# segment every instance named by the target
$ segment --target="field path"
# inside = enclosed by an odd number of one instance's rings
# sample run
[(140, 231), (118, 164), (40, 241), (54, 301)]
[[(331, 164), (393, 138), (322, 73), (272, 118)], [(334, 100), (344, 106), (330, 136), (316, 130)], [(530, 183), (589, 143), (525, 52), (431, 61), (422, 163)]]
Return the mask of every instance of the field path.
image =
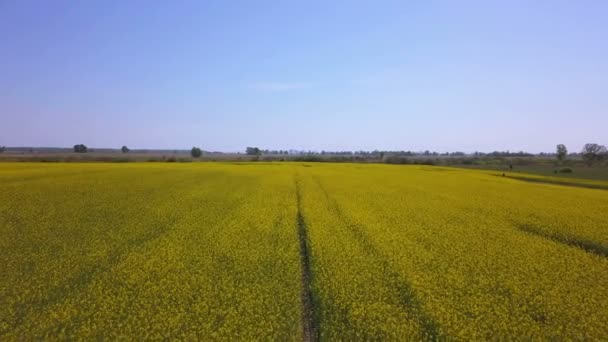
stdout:
[(312, 274), (310, 264), (310, 249), (308, 241), (308, 236), (306, 223), (302, 214), (301, 205), (301, 196), (299, 183), (296, 177), (295, 183), (297, 206), (297, 226), (300, 250), (300, 254), (302, 278), (302, 290), (301, 294), (302, 308), (302, 317), (303, 341), (319, 341), (319, 330), (317, 322), (315, 318), (315, 310), (312, 289)]

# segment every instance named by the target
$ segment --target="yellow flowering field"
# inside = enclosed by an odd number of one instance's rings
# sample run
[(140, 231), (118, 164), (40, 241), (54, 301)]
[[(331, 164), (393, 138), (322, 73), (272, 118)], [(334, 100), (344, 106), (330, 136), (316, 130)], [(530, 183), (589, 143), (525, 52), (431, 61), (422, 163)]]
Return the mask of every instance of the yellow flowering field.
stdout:
[(287, 340), (368, 340), (607, 339), (608, 335), (608, 199), (608, 182), (596, 181), (598, 188), (589, 188), (585, 182), (568, 179), (568, 184), (553, 184), (555, 179), (527, 181), (485, 171), (423, 166), (304, 163), (47, 163), (1, 163), (0, 173), (0, 340), (73, 339)]

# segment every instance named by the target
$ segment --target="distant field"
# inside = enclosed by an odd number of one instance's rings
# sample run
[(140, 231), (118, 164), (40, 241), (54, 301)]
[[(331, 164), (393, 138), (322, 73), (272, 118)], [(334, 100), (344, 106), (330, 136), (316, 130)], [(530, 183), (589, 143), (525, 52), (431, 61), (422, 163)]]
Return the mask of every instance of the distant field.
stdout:
[(502, 172), (427, 166), (311, 163), (208, 163), (0, 163), (0, 340), (85, 339), (317, 340), (551, 339), (602, 340), (608, 336), (608, 194), (608, 181), (571, 179), (558, 186), (553, 178), (523, 174), (501, 176)]
[[(595, 180), (608, 181), (608, 166), (604, 165), (598, 165), (591, 167), (585, 166), (582, 162), (572, 163), (562, 166), (556, 165), (556, 163), (542, 162), (532, 162), (528, 165), (514, 165), (513, 170), (509, 169), (508, 164), (498, 165), (477, 165), (473, 166), (459, 165), (459, 167), (494, 170), (511, 174), (530, 174), (553, 177), (566, 178), (588, 179)], [(572, 173), (557, 173), (554, 171), (562, 168), (567, 168), (571, 169)]]
[[(211, 161), (226, 162), (247, 162), (251, 161), (272, 162), (292, 161), (297, 162), (344, 162), (368, 164), (426, 165), (459, 167), (460, 168), (490, 170), (515, 174), (521, 173), (563, 178), (589, 179), (593, 180), (608, 181), (608, 161), (597, 162), (590, 168), (577, 156), (572, 156), (560, 163), (553, 157), (539, 156), (517, 157), (504, 157), (488, 155), (482, 156), (430, 156), (418, 155), (393, 158), (389, 155), (384, 158), (379, 155), (325, 154), (293, 154), (285, 155), (275, 154), (249, 155), (242, 153), (205, 152), (200, 158), (193, 158), (188, 150), (135, 150), (122, 154), (120, 150), (98, 149), (92, 150), (86, 153), (77, 153), (65, 148), (38, 148), (30, 151), (26, 148), (13, 148), (0, 154), (0, 162), (111, 162), (115, 163), (136, 162), (207, 162)], [(570, 173), (556, 172), (565, 168), (569, 169)]]

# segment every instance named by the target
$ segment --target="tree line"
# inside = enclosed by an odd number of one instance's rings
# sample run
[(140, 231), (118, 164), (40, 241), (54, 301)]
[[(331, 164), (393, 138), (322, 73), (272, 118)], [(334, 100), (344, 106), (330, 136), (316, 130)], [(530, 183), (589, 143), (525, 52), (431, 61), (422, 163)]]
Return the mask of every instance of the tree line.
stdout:
[[(427, 150), (418, 152), (410, 151), (383, 151), (379, 150), (369, 151), (319, 151), (275, 150), (261, 149), (257, 147), (246, 147), (245, 153), (252, 156), (271, 155), (296, 155), (313, 156), (317, 155), (340, 156), (355, 156), (376, 158), (381, 159), (385, 156), (402, 157), (412, 157), (416, 156), (433, 157), (445, 156), (454, 157), (464, 157), (468, 154), (459, 151), (453, 152), (445, 152), (441, 153)], [(606, 146), (595, 143), (587, 143), (583, 147), (580, 153), (573, 153), (569, 154), (567, 147), (563, 144), (557, 144), (555, 153), (540, 153), (539, 156), (555, 156), (558, 161), (562, 162), (570, 155), (580, 155), (581, 159), (589, 166), (604, 160), (608, 160), (608, 151)], [(507, 151), (495, 151), (487, 153), (477, 151), (471, 154), (473, 157), (532, 157), (534, 154), (522, 151), (515, 152)]]
[[(447, 156), (452, 157), (464, 157), (468, 155), (463, 152), (446, 152), (440, 153), (428, 150), (419, 152), (409, 151), (383, 151), (379, 150), (367, 151), (324, 151), (280, 150), (271, 150), (248, 146), (245, 150), (245, 154), (259, 157), (263, 155), (288, 155), (313, 156), (317, 155), (324, 156), (352, 156), (382, 159), (386, 156), (399, 157), (412, 157), (416, 156), (431, 157)], [(559, 162), (563, 162), (570, 156), (579, 156), (589, 166), (608, 159), (608, 150), (605, 145), (594, 143), (586, 143), (579, 153), (570, 153), (567, 147), (563, 144), (556, 145), (555, 153), (540, 153), (539, 156), (555, 156)], [(476, 152), (469, 154), (475, 157), (530, 157), (535, 155), (522, 151), (517, 152), (503, 151), (488, 152), (490, 153)], [(84, 144), (77, 144), (73, 146), (74, 153), (86, 153), (91, 150)], [(200, 158), (203, 154), (203, 150), (199, 147), (194, 146), (190, 151), (190, 155), (194, 158)], [(120, 148), (122, 153), (128, 153), (132, 151), (125, 145)], [(0, 146), (0, 153), (5, 152), (6, 146)]]
[[(77, 144), (72, 147), (74, 148), (73, 149), (74, 153), (85, 153), (89, 152), (89, 148), (86, 145), (82, 144)], [(197, 158), (201, 157), (203, 153), (202, 149), (198, 147), (192, 147), (190, 153), (192, 157)], [(120, 149), (122, 153), (128, 153), (132, 151), (125, 145), (123, 145)], [(4, 150), (0, 150), (1, 153)]]

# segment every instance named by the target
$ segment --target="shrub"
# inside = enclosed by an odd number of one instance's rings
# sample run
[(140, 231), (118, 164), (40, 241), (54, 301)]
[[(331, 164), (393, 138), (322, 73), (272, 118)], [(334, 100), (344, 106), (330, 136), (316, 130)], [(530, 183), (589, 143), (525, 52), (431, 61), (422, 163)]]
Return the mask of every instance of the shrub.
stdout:
[(383, 162), (387, 164), (407, 164), (410, 162), (409, 161), (408, 157), (404, 156), (396, 155), (384, 155), (383, 158)]

